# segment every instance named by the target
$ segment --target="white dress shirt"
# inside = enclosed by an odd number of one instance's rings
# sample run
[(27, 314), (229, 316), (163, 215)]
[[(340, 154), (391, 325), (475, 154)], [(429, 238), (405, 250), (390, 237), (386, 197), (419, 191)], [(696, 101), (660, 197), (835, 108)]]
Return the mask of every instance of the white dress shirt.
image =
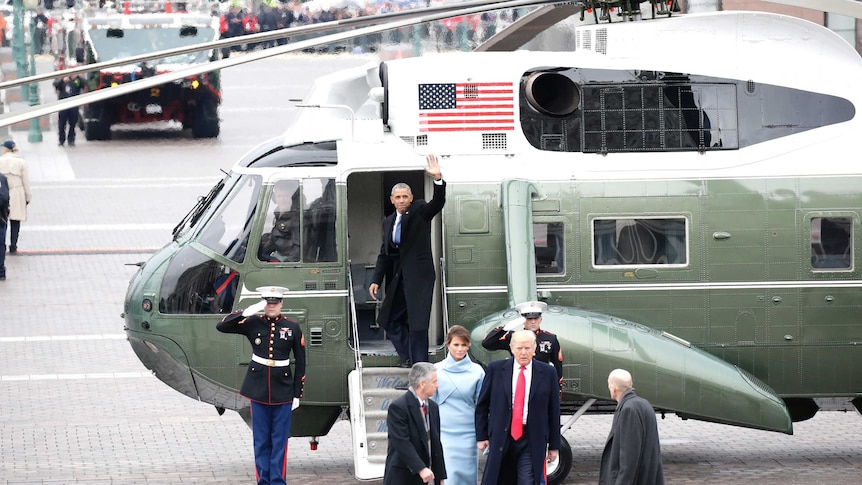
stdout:
[[(526, 367), (524, 371), (526, 383), (524, 402), (523, 424), (526, 424), (528, 413), (528, 405), (530, 393), (532, 376), (532, 366), (533, 360), (531, 359), (530, 363), (526, 365)], [(513, 365), (512, 386), (512, 398), (513, 406), (516, 391), (518, 378), (521, 368), (520, 364), (515, 360)]]

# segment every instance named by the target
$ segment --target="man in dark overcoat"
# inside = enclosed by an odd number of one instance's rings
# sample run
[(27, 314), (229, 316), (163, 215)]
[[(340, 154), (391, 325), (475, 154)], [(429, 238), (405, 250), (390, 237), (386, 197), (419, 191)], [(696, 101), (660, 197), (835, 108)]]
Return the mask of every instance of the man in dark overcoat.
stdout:
[(611, 428), (601, 459), (599, 481), (600, 485), (624, 484), (647, 485), (662, 485), (664, 480), (659, 439), (654, 408), (647, 400), (636, 395), (632, 386), (632, 376), (627, 370), (617, 369), (609, 373), (608, 386), (612, 398), (618, 402)]
[(384, 475), (383, 485), (421, 485), (426, 483), (443, 485), (446, 473), (443, 449), (440, 440), (440, 419), (438, 404), (429, 398), (435, 394), (438, 386), (436, 367), (432, 364), (424, 362), (414, 364), (408, 376), (410, 387), (408, 392), (390, 403), (387, 413), (387, 424), (388, 444)]
[[(476, 434), (479, 450), (489, 449), (481, 485), (497, 485), (503, 483), (516, 483), (520, 485), (546, 484), (545, 463), (558, 459), (561, 442), (559, 386), (555, 369), (550, 365), (533, 358), (536, 350), (536, 336), (531, 330), (518, 330), (512, 334), (510, 347), (513, 357), (508, 359), (493, 361), (489, 364), (475, 408)], [(515, 467), (513, 473), (503, 473), (504, 464), (508, 468)], [(523, 391), (518, 392), (523, 381)]]
[[(305, 379), (306, 359), (304, 338), (300, 327), (297, 323), (282, 316), (282, 300), (287, 288), (279, 287), (262, 287), (255, 290), (261, 293), (262, 301), (247, 308), (227, 315), (217, 326), (218, 331), (244, 335), (252, 345), (252, 356), (239, 394), (251, 400), (251, 409), (256, 475), (259, 485), (285, 485), (287, 452), (292, 413), (299, 405)], [(260, 310), (265, 311), (263, 316), (255, 315)], [(295, 369), (291, 372), (291, 357)]]
[(390, 199), (396, 210), (384, 219), (382, 243), (369, 289), (370, 296), (376, 300), (379, 286), (386, 280), (386, 295), (380, 308), (377, 321), (386, 331), (405, 367), (410, 367), (411, 363), (428, 361), (428, 333), (431, 307), (436, 276), (431, 247), (431, 221), (442, 209), (445, 203), (445, 184), (436, 155), (428, 155), (425, 172), (434, 178), (433, 199), (427, 202), (423, 200), (414, 200), (410, 187), (403, 183), (396, 184), (391, 191)]

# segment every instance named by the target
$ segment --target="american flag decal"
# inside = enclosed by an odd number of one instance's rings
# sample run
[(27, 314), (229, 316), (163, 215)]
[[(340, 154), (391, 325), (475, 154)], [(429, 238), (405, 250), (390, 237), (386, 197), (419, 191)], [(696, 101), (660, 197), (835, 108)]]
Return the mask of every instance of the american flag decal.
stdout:
[(420, 132), (480, 131), (485, 132), (514, 130), (514, 103), (513, 84), (509, 82), (489, 82), (485, 83), (457, 83), (419, 84), (419, 116)]

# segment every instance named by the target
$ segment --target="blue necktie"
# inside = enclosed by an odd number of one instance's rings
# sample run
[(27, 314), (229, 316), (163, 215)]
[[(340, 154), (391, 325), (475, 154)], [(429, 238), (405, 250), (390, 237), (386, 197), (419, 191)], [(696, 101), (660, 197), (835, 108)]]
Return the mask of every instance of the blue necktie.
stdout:
[(393, 242), (396, 246), (400, 245), (401, 237), (401, 216), (396, 215), (396, 220), (395, 227), (393, 235)]

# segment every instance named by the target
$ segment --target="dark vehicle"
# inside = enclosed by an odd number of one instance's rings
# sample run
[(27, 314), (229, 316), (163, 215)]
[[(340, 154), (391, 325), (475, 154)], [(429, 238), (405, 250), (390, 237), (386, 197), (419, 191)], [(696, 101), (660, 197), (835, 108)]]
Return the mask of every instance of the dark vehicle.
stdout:
[[(195, 75), (159, 86), (87, 105), (83, 109), (84, 132), (87, 140), (106, 140), (111, 138), (111, 126), (120, 123), (132, 124), (174, 120), (182, 123), (183, 129), (191, 129), (194, 138), (211, 138), (219, 136), (218, 106), (221, 100), (220, 72), (216, 70)], [(83, 53), (79, 49), (78, 61), (89, 63), (112, 60), (157, 51), (217, 40), (218, 32), (217, 20), (210, 16), (185, 13), (120, 14), (83, 19)], [(89, 73), (86, 83), (89, 91), (109, 88), (113, 86), (215, 60), (217, 51), (202, 52), (178, 55), (153, 61), (127, 65)]]

